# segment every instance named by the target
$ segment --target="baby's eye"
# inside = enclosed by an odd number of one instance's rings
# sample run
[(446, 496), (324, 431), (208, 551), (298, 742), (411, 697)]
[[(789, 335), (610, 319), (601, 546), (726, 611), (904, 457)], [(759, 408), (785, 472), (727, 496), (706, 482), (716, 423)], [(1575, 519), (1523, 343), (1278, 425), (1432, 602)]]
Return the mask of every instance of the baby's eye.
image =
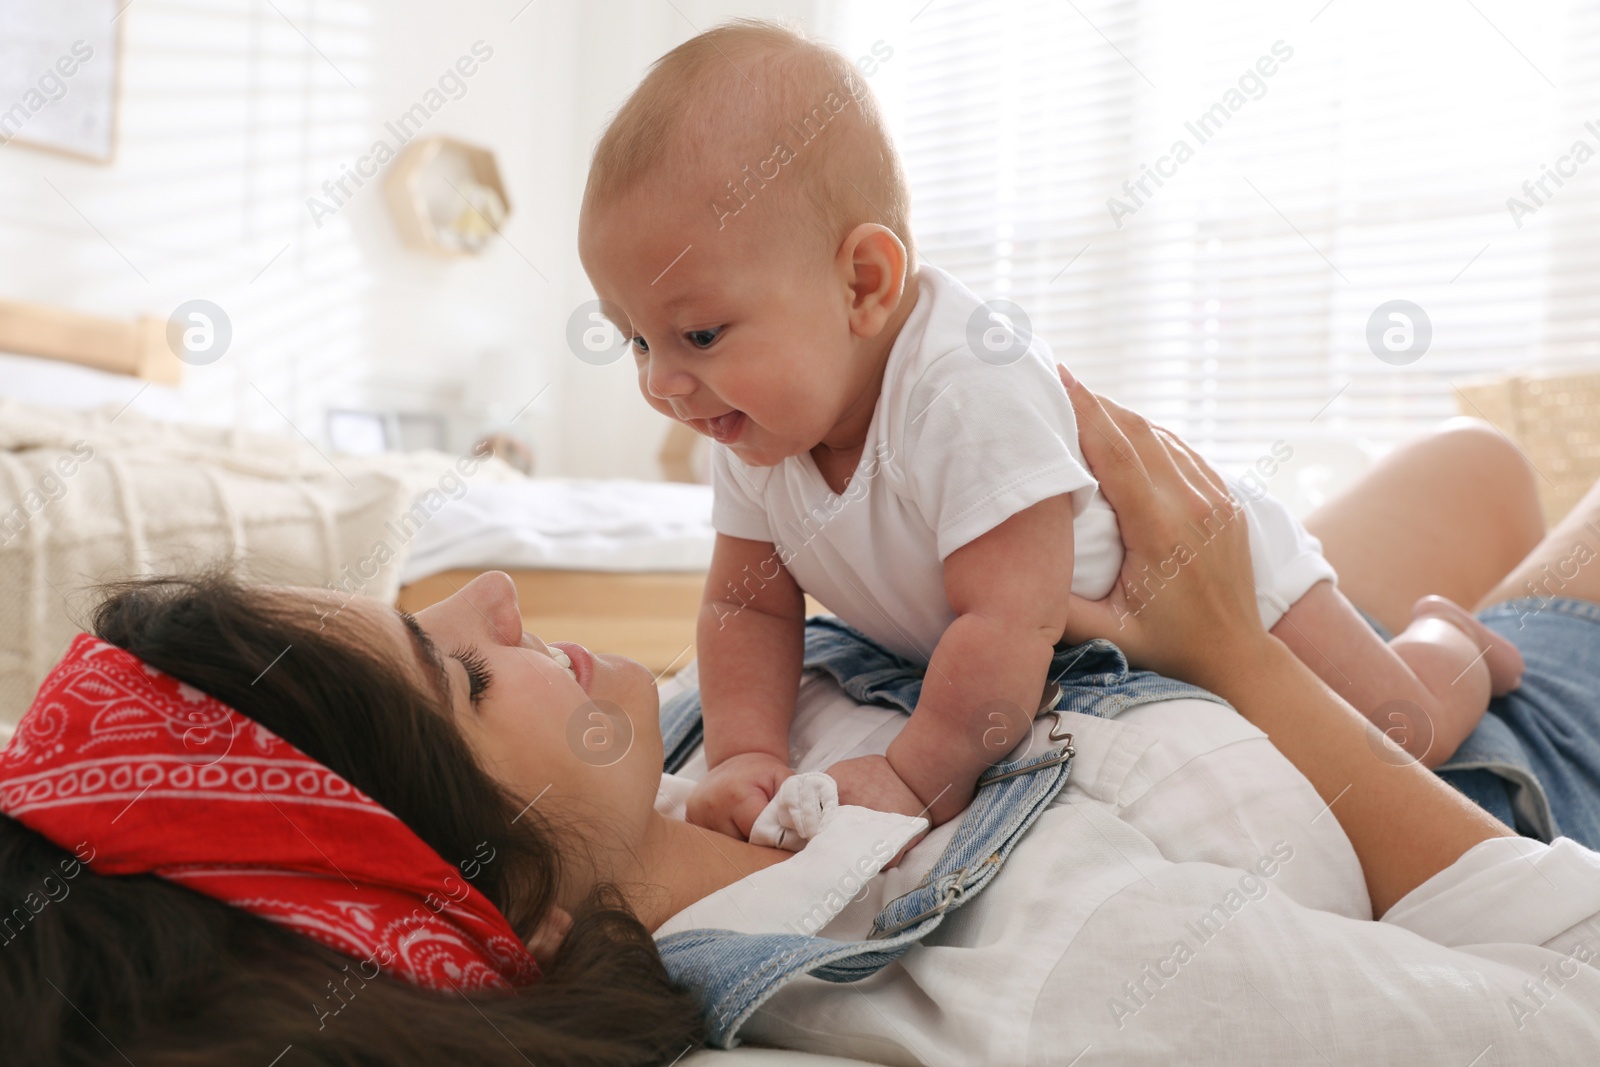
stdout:
[(632, 338), (630, 343), (636, 352), (642, 354), (648, 353), (649, 347), (645, 339), (641, 336), (637, 336)]
[(691, 331), (686, 335), (692, 344), (701, 349), (710, 347), (720, 335), (721, 327)]

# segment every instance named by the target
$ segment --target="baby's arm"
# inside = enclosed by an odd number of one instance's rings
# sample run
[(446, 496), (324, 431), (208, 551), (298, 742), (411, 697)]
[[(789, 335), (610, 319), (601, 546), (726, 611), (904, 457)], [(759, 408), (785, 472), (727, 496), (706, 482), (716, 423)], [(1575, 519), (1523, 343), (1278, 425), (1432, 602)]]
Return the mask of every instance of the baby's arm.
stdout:
[(1053, 650), (1065, 627), (1074, 560), (1071, 496), (1063, 494), (1030, 506), (945, 557), (943, 574), (947, 599), (957, 615), (934, 649), (915, 713), (886, 751), (890, 767), (927, 807), (929, 820), (936, 826), (961, 811), (971, 799), (977, 777), (1027, 735), (1042, 695)]
[(685, 813), (690, 823), (747, 838), (750, 827), (784, 778), (789, 777), (788, 739), (803, 659), (804, 597), (771, 543), (717, 534), (697, 627), (699, 678), (708, 773), (692, 793)]

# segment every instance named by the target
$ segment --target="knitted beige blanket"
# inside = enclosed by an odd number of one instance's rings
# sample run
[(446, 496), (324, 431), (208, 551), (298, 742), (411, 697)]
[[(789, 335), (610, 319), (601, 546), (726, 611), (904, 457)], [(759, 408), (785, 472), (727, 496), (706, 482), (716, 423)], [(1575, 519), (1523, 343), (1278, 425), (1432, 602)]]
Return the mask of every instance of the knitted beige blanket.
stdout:
[(27, 708), (40, 681), (93, 611), (98, 583), (121, 578), (225, 566), (252, 580), (325, 587), (392, 600), (397, 591), (400, 566), (417, 529), (474, 483), (522, 478), (502, 462), (428, 452), (368, 457), (329, 456), (302, 440), (228, 430), (157, 423), (110, 409), (90, 413), (57, 411), (0, 399), (0, 724), (14, 723)]

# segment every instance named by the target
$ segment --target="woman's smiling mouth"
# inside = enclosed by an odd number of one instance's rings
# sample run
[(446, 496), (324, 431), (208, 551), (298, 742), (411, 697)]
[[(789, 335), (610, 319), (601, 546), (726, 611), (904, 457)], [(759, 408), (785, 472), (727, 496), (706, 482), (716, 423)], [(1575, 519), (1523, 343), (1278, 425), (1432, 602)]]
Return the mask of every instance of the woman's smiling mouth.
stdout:
[(592, 682), (594, 671), (594, 663), (592, 655), (581, 645), (571, 642), (555, 642), (547, 645), (557, 663), (571, 673), (580, 688), (587, 692)]

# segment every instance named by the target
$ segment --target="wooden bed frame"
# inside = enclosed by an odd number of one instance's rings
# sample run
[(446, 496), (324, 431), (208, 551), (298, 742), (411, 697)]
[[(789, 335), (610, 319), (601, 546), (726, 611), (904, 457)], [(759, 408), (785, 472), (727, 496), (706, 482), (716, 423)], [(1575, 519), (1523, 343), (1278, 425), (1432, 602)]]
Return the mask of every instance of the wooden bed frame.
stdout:
[[(525, 629), (546, 639), (572, 640), (592, 650), (621, 653), (642, 663), (663, 679), (677, 672), (695, 659), (695, 633), (705, 580), (705, 572), (605, 572), (501, 568), (512, 577), (517, 588)], [(670, 423), (657, 458), (666, 481), (695, 482), (696, 454), (704, 439), (680, 423)], [(446, 598), (481, 571), (455, 570), (426, 577), (401, 589), (397, 606), (412, 612)], [(823, 605), (808, 595), (805, 599), (807, 615), (827, 612)]]
[[(547, 640), (572, 640), (594, 651), (619, 652), (639, 661), (663, 679), (686, 667), (695, 657), (695, 632), (705, 580), (704, 572), (652, 572), (630, 573), (545, 570), (504, 568), (516, 585), (525, 629)], [(421, 579), (401, 589), (397, 605), (413, 612), (448, 597), (481, 571), (452, 570)], [(808, 595), (806, 599), (806, 614), (826, 613), (824, 606)]]
[[(630, 573), (506, 568), (517, 585), (526, 629), (543, 637), (575, 641), (595, 651), (617, 652), (638, 660), (663, 678), (693, 661), (695, 629), (705, 577), (704, 572), (662, 572)], [(131, 321), (100, 317), (60, 308), (0, 300), (0, 351), (52, 359), (155, 382), (178, 383), (184, 367), (166, 344), (166, 321), (150, 315)], [(667, 480), (693, 482), (698, 435), (678, 424), (670, 424), (658, 460)], [(413, 612), (447, 597), (480, 572), (455, 569), (403, 586), (398, 597), (398, 606)]]
[[(671, 676), (694, 659), (695, 631), (705, 578), (703, 572), (656, 572), (632, 573), (518, 569), (506, 568), (516, 585), (525, 629), (547, 640), (571, 640), (595, 652), (617, 652), (637, 660), (661, 677)], [(413, 612), (447, 597), (481, 572), (455, 569), (421, 579), (400, 589), (398, 607)]]
[[(593, 651), (621, 653), (642, 663), (660, 678), (670, 677), (693, 660), (696, 627), (705, 578), (704, 571), (650, 572), (615, 572), (514, 568), (501, 568), (512, 577), (517, 589), (525, 629), (547, 640), (571, 640)], [(414, 612), (449, 596), (482, 571), (452, 570), (418, 580), (400, 589), (396, 606)], [(698, 434), (675, 422), (670, 425), (657, 460), (667, 481), (694, 482), (692, 456)]]

